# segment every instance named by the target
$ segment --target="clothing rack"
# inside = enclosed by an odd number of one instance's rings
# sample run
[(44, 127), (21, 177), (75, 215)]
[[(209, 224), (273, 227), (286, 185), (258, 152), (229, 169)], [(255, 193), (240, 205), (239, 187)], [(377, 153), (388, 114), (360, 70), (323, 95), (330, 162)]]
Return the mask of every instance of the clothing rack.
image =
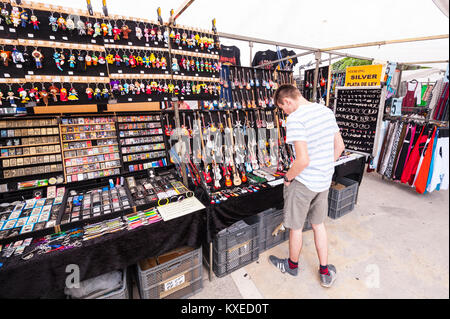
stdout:
[(420, 119), (422, 118), (416, 118), (408, 116), (395, 116), (385, 115), (383, 119), (384, 120), (395, 120), (407, 123), (412, 122), (414, 122), (420, 124), (424, 123), (425, 124), (434, 124), (440, 127), (444, 128), (449, 126), (449, 122), (447, 121), (441, 121), (433, 120), (426, 118)]

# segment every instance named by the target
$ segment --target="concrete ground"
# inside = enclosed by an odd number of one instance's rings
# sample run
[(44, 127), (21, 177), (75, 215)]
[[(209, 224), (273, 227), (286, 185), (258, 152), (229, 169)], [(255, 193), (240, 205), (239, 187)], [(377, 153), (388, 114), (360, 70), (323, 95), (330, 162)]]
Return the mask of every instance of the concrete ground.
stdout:
[(260, 254), (259, 260), (240, 269), (227, 276), (209, 281), (207, 268), (204, 272), (203, 290), (190, 299), (258, 299), (262, 298), (275, 299), (341, 298), (363, 299), (390, 298), (408, 299), (413, 298), (449, 298), (449, 191), (441, 191), (420, 195), (407, 186), (383, 180), (377, 173), (366, 174), (360, 187), (358, 202), (352, 212), (337, 220), (326, 219), (329, 241), (329, 263), (336, 265), (338, 278), (333, 287), (328, 289), (320, 287), (318, 280), (318, 261), (315, 249), (313, 231), (304, 232), (302, 251), (299, 264), (300, 269), (298, 277), (283, 274), (273, 267), (268, 260), (269, 255), (273, 254), (283, 258), (288, 256), (288, 241)]

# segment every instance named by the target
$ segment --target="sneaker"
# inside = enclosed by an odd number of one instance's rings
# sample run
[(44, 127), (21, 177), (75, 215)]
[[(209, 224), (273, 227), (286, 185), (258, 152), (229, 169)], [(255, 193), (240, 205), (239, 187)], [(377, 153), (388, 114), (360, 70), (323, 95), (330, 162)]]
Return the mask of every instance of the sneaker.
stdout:
[(282, 259), (278, 258), (275, 256), (271, 255), (269, 258), (270, 262), (276, 267), (283, 273), (287, 273), (286, 272), (293, 276), (297, 276), (298, 274), (298, 268), (292, 269), (289, 266), (289, 264), (288, 259)]
[(319, 273), (321, 284), (322, 286), (328, 288), (332, 286), (337, 277), (336, 270), (335, 266), (330, 264), (328, 267), (329, 275), (326, 275), (320, 274), (320, 270), (319, 269)]

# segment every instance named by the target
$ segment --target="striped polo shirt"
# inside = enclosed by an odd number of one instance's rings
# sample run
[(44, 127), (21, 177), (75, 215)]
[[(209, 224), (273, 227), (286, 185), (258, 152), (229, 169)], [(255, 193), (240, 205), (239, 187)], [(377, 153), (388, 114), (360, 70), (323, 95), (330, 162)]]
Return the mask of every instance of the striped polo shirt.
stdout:
[(306, 141), (310, 162), (311, 163), (295, 178), (313, 192), (322, 192), (329, 189), (334, 171), (334, 136), (339, 130), (334, 114), (332, 110), (323, 105), (316, 103), (304, 105), (299, 106), (297, 110), (289, 115), (286, 122), (286, 142), (292, 144), (296, 141)]

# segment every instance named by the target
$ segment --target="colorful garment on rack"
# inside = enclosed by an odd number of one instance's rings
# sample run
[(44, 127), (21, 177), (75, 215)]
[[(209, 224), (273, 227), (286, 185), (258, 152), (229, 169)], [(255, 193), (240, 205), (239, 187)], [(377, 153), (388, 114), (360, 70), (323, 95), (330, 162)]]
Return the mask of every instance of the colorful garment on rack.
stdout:
[(426, 145), (425, 145), (421, 159), (421, 161), (419, 165), (414, 183), (415, 188), (418, 193), (423, 194), (426, 190), (428, 180), (428, 176), (432, 158), (433, 152), (436, 133), (436, 126), (433, 130), (433, 132), (428, 140)]

